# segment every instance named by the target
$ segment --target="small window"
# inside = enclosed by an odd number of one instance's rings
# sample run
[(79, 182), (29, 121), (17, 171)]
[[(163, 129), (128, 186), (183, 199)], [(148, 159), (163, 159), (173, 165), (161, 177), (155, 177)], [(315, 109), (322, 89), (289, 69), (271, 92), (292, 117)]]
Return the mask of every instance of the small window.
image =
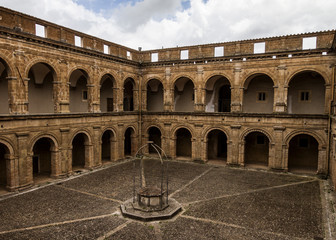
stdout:
[(260, 145), (264, 145), (265, 143), (265, 136), (261, 135), (257, 135), (257, 144)]
[(180, 53), (180, 58), (181, 60), (185, 59), (189, 59), (189, 55), (188, 57), (189, 53), (189, 50), (181, 50)]
[(87, 101), (88, 99), (88, 94), (87, 90), (83, 90), (82, 93), (82, 99), (83, 101)]
[(309, 102), (311, 97), (310, 91), (300, 91), (299, 94), (299, 100), (302, 102)]
[(316, 48), (317, 37), (311, 37), (307, 38), (303, 38), (302, 47), (303, 50), (313, 49), (317, 49)]
[(127, 51), (126, 56), (127, 54), (127, 59), (130, 59), (131, 61), (132, 57), (131, 52)]
[(220, 57), (224, 56), (224, 47), (223, 46), (221, 47), (215, 47), (214, 56), (216, 57)]
[(254, 43), (254, 54), (258, 54), (265, 53), (265, 42), (262, 42), (258, 43)]
[(45, 26), (37, 24), (35, 24), (35, 32), (36, 36), (42, 37), (46, 37), (45, 34)]
[(266, 92), (258, 92), (257, 95), (257, 101), (260, 102), (265, 102), (266, 100)]
[(299, 138), (299, 147), (302, 148), (308, 148), (309, 146), (309, 139), (306, 137), (303, 136)]
[(109, 46), (104, 44), (104, 52), (105, 54), (109, 54)]
[(151, 62), (157, 62), (158, 60), (158, 53), (151, 53)]
[(79, 36), (75, 36), (75, 46), (82, 47), (82, 38)]

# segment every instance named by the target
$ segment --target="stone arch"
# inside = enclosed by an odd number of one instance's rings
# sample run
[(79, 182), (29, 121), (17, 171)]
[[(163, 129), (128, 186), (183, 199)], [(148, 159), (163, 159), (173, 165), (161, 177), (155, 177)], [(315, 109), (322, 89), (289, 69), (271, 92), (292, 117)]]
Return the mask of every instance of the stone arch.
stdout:
[(194, 81), (188, 77), (182, 76), (175, 80), (173, 85), (174, 101), (174, 111), (179, 112), (193, 112), (195, 109), (195, 90), (196, 86)]
[(230, 81), (226, 76), (220, 75), (211, 75), (211, 77), (207, 78), (207, 79), (204, 86), (205, 92), (205, 111), (208, 112), (230, 112), (231, 110), (231, 86), (232, 86)]
[(285, 136), (284, 141), (285, 144), (288, 148), (290, 140), (294, 137), (301, 134), (305, 135), (309, 135), (317, 140), (319, 147), (323, 148), (326, 147), (326, 143), (320, 135), (315, 132), (311, 131), (303, 130), (296, 130), (292, 131), (288, 134)]
[(292, 79), (297, 75), (304, 72), (315, 72), (322, 76), (325, 82), (325, 84), (330, 84), (331, 82), (330, 77), (323, 71), (314, 67), (304, 67), (295, 70), (289, 74), (288, 75), (285, 81), (285, 86), (288, 86)]
[(5, 188), (3, 189), (13, 190), (17, 187), (18, 169), (14, 166), (17, 165), (13, 162), (18, 160), (15, 159), (13, 145), (7, 140), (0, 138), (0, 189)]
[(240, 139), (240, 141), (244, 141), (245, 137), (249, 134), (253, 132), (258, 132), (263, 133), (266, 137), (267, 135), (268, 141), (269, 139), (270, 144), (274, 144), (274, 139), (273, 137), (267, 130), (259, 128), (251, 128), (246, 130), (241, 134)]
[(202, 132), (202, 137), (203, 141), (206, 141), (207, 137), (207, 136), (211, 131), (216, 130), (222, 131), (227, 137), (229, 142), (231, 139), (231, 137), (228, 130), (222, 127), (217, 126), (215, 127), (211, 127), (213, 126), (205, 128)]
[(206, 81), (204, 83), (204, 87), (203, 85), (204, 89), (206, 85), (208, 81), (208, 80), (215, 76), (221, 76), (225, 78), (229, 81), (230, 85), (230, 86), (234, 86), (232, 84), (232, 80), (231, 78), (233, 77), (229, 77), (228, 74), (221, 72), (213, 72), (209, 75), (205, 76)]
[(8, 80), (13, 78), (12, 77), (12, 71), (10, 68), (10, 66), (6, 60), (0, 57), (0, 114), (9, 114), (10, 112), (10, 104), (11, 98), (10, 96), (11, 94), (9, 90), (12, 83)]
[(262, 70), (256, 70), (258, 71), (249, 72), (245, 73), (242, 77), (243, 81), (240, 83), (240, 87), (243, 88), (250, 83), (248, 82), (251, 81), (254, 77), (262, 75), (264, 75), (268, 77), (272, 80), (273, 84), (273, 86), (277, 86), (277, 82), (275, 82), (276, 76), (272, 73), (268, 71)]
[(229, 137), (228, 136), (227, 131), (226, 131), (219, 127), (212, 127), (206, 130), (204, 137), (205, 148), (204, 150), (205, 154), (204, 159), (209, 160), (222, 160), (227, 161), (228, 155), (229, 146), (228, 145), (229, 141)]
[(331, 91), (330, 85), (327, 84), (327, 80), (321, 73), (314, 70), (300, 70), (302, 71), (297, 71), (294, 75), (292, 74), (287, 86), (288, 86), (287, 93), (287, 109), (288, 113), (301, 114), (323, 114), (329, 112), (328, 105), (328, 97)]
[(52, 134), (40, 134), (31, 140), (30, 151), (30, 155), (31, 159), (30, 161), (32, 165), (32, 171), (31, 173), (35, 181), (41, 176), (45, 177), (47, 175), (50, 177), (55, 177), (59, 175), (61, 171), (59, 159), (58, 144), (57, 138)]
[(88, 71), (82, 68), (74, 68), (71, 72), (68, 77), (69, 81), (69, 97), (70, 105), (69, 103), (70, 112), (88, 112), (89, 108), (89, 98), (90, 98), (89, 94), (88, 87), (90, 84), (90, 77)]
[(243, 90), (243, 104), (242, 106), (243, 112), (254, 113), (273, 113), (274, 101), (274, 89), (275, 83), (273, 78), (269, 75), (264, 73), (259, 72), (255, 72), (248, 75), (243, 82), (242, 88)]
[(34, 145), (39, 139), (44, 138), (49, 138), (54, 144), (54, 149), (52, 150), (58, 151), (59, 147), (59, 142), (58, 138), (55, 134), (51, 133), (40, 133), (30, 139), (28, 146), (29, 146), (29, 151), (32, 152), (33, 150)]
[(117, 101), (116, 99), (117, 95), (116, 80), (113, 75), (109, 74), (111, 73), (105, 73), (100, 79), (100, 87), (99, 94), (100, 104), (100, 108), (101, 112), (111, 112), (115, 110), (116, 108)]
[(137, 146), (137, 135), (136, 128), (133, 126), (129, 126), (124, 129), (123, 139), (124, 147), (124, 156), (134, 156), (137, 150), (136, 148)]
[(6, 66), (8, 71), (7, 73), (9, 77), (12, 77), (17, 75), (14, 73), (18, 71), (14, 69), (16, 69), (15, 64), (12, 63), (7, 56), (6, 56), (1, 53), (0, 54), (0, 62), (2, 59), (3, 64), (4, 62)]
[(83, 168), (92, 168), (93, 166), (93, 150), (92, 137), (89, 131), (85, 130), (78, 130), (72, 134), (71, 140), (69, 144), (71, 152), (70, 154), (69, 169), (76, 170)]
[(116, 77), (117, 75), (117, 73), (113, 72), (110, 70), (106, 70), (101, 73), (99, 75), (98, 79), (100, 79), (100, 86), (102, 83), (102, 78), (106, 75), (111, 75), (115, 81), (116, 88), (117, 86), (119, 81), (117, 80), (120, 80)]
[(34, 65), (40, 63), (48, 65), (53, 69), (56, 75), (56, 77), (55, 81), (57, 81), (58, 76), (60, 75), (59, 71), (57, 67), (57, 64), (53, 61), (48, 60), (50, 59), (38, 57), (36, 58), (35, 58), (28, 63), (25, 68), (24, 77), (27, 78), (29, 77), (29, 72)]
[(84, 71), (87, 75), (87, 84), (94, 84), (92, 83), (91, 83), (91, 79), (90, 75), (92, 75), (90, 70), (87, 68), (81, 65), (77, 65), (75, 66), (70, 69), (69, 70), (67, 75), (67, 79), (68, 79), (70, 83), (70, 78), (73, 73), (77, 70), (79, 70)]
[(153, 80), (157, 80), (161, 82), (162, 84), (163, 85), (164, 85), (164, 81), (162, 77), (158, 76), (151, 76), (147, 78), (146, 79), (144, 82), (144, 86), (146, 86), (147, 85), (149, 81)]
[(101, 147), (101, 156), (102, 162), (107, 161), (113, 161), (117, 159), (118, 153), (117, 141), (117, 137), (115, 129), (111, 127), (108, 127), (103, 129), (100, 135), (100, 142), (99, 140)]
[(147, 111), (153, 111), (160, 112), (164, 110), (164, 87), (163, 82), (158, 79), (152, 78), (146, 82), (146, 107)]
[(191, 134), (192, 138), (195, 138), (195, 131), (192, 126), (189, 125), (189, 126), (185, 124), (180, 124), (176, 126), (172, 129), (171, 134), (171, 138), (174, 138), (176, 135), (177, 130), (181, 128), (186, 128)]
[(192, 81), (193, 85), (196, 86), (196, 82), (195, 81), (190, 75), (186, 74), (180, 74), (174, 77), (172, 82), (171, 83), (171, 87), (173, 90), (176, 82), (176, 81), (180, 79), (181, 78), (187, 78)]

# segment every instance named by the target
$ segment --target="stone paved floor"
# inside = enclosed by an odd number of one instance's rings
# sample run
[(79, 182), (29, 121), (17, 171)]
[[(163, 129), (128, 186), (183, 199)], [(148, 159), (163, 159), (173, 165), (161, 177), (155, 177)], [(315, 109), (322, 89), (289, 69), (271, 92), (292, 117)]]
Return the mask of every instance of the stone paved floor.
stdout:
[[(115, 164), (106, 165), (104, 169), (86, 173), (32, 190), (20, 193), (1, 195), (0, 200), (0, 239), (162, 239), (305, 239), (336, 239), (333, 207), (332, 203), (334, 194), (330, 189), (327, 181), (311, 177), (290, 174), (232, 168), (224, 166), (178, 162), (173, 161), (169, 163), (170, 195), (183, 205), (183, 211), (171, 220), (145, 223), (124, 218), (120, 214), (119, 206), (124, 201), (132, 197), (132, 161)], [(146, 174), (153, 177), (158, 166), (157, 162), (150, 162), (151, 168)]]

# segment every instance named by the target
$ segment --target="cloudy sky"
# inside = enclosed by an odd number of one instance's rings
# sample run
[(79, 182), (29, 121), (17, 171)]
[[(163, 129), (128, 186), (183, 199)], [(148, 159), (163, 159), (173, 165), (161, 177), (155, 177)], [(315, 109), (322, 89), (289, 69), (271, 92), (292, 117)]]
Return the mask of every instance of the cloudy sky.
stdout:
[(15, 10), (46, 20), (120, 44), (136, 49), (140, 46), (144, 49), (154, 49), (158, 48), (221, 42), (291, 34), (336, 29), (336, 0), (330, 0), (0, 0), (0, 5)]

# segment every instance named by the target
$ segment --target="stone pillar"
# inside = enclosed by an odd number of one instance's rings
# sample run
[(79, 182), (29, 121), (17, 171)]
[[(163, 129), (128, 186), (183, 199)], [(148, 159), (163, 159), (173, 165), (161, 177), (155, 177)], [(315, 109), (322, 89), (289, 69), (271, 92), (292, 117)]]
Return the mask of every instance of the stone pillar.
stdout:
[(6, 189), (9, 191), (14, 191), (19, 188), (19, 169), (18, 158), (15, 158), (15, 156), (11, 154), (5, 154), (6, 168), (6, 174), (7, 184)]
[(175, 111), (174, 110), (174, 89), (172, 88), (168, 88), (170, 89), (164, 89), (164, 111), (169, 112)]
[(118, 136), (119, 136), (117, 143), (118, 145), (118, 149), (120, 149), (119, 154), (118, 153), (119, 157), (117, 158), (122, 159), (126, 158), (125, 157), (124, 144), (125, 144), (125, 138), (124, 125), (123, 123), (119, 123), (117, 124), (119, 132)]
[(142, 111), (147, 111), (147, 90), (146, 86), (144, 86), (142, 87), (141, 96), (141, 105), (142, 105), (141, 107)]
[(133, 133), (131, 136), (131, 156), (134, 156), (136, 153), (138, 149), (138, 138), (136, 134), (137, 133)]
[(287, 173), (288, 169), (288, 158), (289, 150), (289, 146), (286, 145), (288, 144), (284, 144), (282, 145), (283, 159), (283, 167), (284, 171), (286, 171)]
[(92, 169), (94, 166), (94, 159), (93, 148), (93, 144), (91, 143), (86, 143), (84, 144), (85, 150), (85, 164), (84, 168), (88, 169)]
[(33, 170), (32, 157), (30, 153), (29, 155), (27, 148), (28, 142), (27, 144), (29, 133), (27, 132), (19, 132), (21, 133), (16, 133), (18, 146), (18, 154), (19, 174), (20, 188), (28, 187), (32, 185), (33, 183)]
[(206, 161), (203, 159), (202, 158), (203, 154), (202, 142), (203, 142), (201, 138), (201, 134), (203, 129), (203, 124), (195, 124), (195, 128), (196, 130), (194, 134), (195, 134), (192, 139), (192, 160), (202, 161)]
[(288, 68), (284, 65), (280, 65), (277, 67), (278, 73), (278, 81), (279, 85), (278, 86), (274, 86), (274, 106), (273, 111), (277, 113), (286, 113), (287, 111), (287, 101), (288, 85), (285, 85), (287, 69)]
[(113, 87), (113, 111), (117, 112), (121, 111), (118, 100), (119, 100), (120, 97), (119, 88)]
[[(204, 112), (205, 110), (205, 102), (203, 96), (203, 83), (204, 85), (203, 76), (203, 67), (201, 66), (197, 66), (197, 70), (196, 81), (195, 79), (196, 84), (194, 87), (194, 111), (197, 112)], [(199, 82), (200, 84), (200, 85), (198, 84)]]
[(92, 167), (100, 167), (102, 164), (102, 152), (101, 154), (102, 148), (101, 130), (101, 127), (99, 126), (93, 126), (94, 135), (93, 148), (93, 154), (94, 158), (92, 164), (93, 164)]
[(136, 111), (140, 110), (139, 105), (142, 103), (138, 101), (141, 100), (140, 97), (140, 93), (138, 89), (133, 89), (133, 105), (134, 111)]
[(171, 158), (175, 159), (176, 157), (176, 143), (177, 139), (175, 135), (171, 138), (171, 139), (170, 143), (171, 141), (170, 148)]
[(94, 113), (95, 112), (100, 112), (100, 103), (98, 99), (97, 98), (98, 94), (97, 93), (98, 86), (96, 85), (91, 84), (87, 84), (88, 96), (88, 112)]
[(330, 104), (332, 92), (331, 88), (331, 84), (325, 84), (325, 97), (324, 112), (325, 114), (329, 114)]
[(241, 125), (230, 125), (232, 133), (231, 136), (231, 144), (230, 152), (228, 148), (228, 155), (231, 155), (231, 158), (228, 158), (227, 161), (228, 164), (237, 165), (243, 165), (244, 163), (244, 142), (241, 142), (239, 138), (239, 134), (241, 126)]
[(62, 174), (71, 174), (72, 172), (72, 142), (70, 142), (69, 135), (70, 128), (60, 128), (61, 136), (61, 145), (59, 148), (59, 159), (60, 157), (61, 170)]
[(283, 134), (286, 128), (281, 126), (274, 126), (274, 137), (275, 135), (274, 144), (274, 160), (273, 162), (269, 162), (269, 166), (271, 169), (284, 170), (284, 165), (283, 146)]
[(7, 77), (6, 79), (8, 83), (8, 95), (9, 101), (8, 99), (8, 104), (9, 110), (8, 108), (9, 114), (18, 114), (18, 106), (17, 108), (18, 97), (16, 92), (17, 90), (17, 84), (18, 78), (14, 77)]
[(168, 158), (172, 157), (171, 146), (172, 142), (170, 138), (170, 133), (171, 123), (166, 122), (165, 124), (164, 122), (164, 133), (160, 133), (162, 134), (161, 137), (162, 141), (161, 143), (161, 147), (166, 154)]
[(326, 148), (323, 146), (319, 146), (318, 153), (318, 165), (317, 174), (327, 175), (328, 174), (327, 165), (328, 165), (327, 160), (328, 162)]
[(66, 75), (68, 71), (68, 63), (64, 60), (59, 60), (59, 65), (60, 69), (58, 78), (56, 82), (54, 82), (54, 87), (55, 109), (55, 113), (69, 113), (70, 111), (70, 86), (69, 79), (67, 79), (68, 76)]
[(53, 178), (57, 178), (62, 175), (61, 166), (61, 162), (59, 158), (59, 154), (60, 156), (58, 149), (51, 149), (51, 175), (49, 175)]
[(17, 50), (13, 52), (14, 58), (13, 60), (16, 62), (17, 66), (16, 68), (18, 79), (17, 78), (15, 89), (13, 89), (13, 92), (15, 92), (16, 99), (14, 99), (16, 104), (16, 109), (15, 113), (18, 114), (27, 114), (28, 112), (28, 84), (29, 78), (28, 78), (24, 75), (25, 71), (26, 63), (26, 57), (24, 51), (20, 50)]
[(118, 159), (118, 155), (119, 157), (118, 150), (119, 150), (118, 145), (116, 139), (116, 137), (115, 136), (111, 136), (110, 141), (110, 160), (113, 161), (119, 160)]
[(242, 112), (243, 98), (244, 89), (243, 86), (240, 86), (241, 82), (241, 74), (242, 70), (240, 65), (242, 64), (238, 63), (236, 63), (234, 69), (234, 80), (231, 87), (231, 112)]

